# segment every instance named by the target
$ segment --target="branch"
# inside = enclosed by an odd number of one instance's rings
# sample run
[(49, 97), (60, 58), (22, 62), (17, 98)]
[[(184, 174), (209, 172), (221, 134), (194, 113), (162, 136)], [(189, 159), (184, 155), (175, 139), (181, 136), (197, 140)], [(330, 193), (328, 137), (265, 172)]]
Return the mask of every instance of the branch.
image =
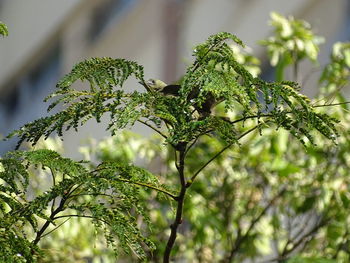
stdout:
[(266, 213), (270, 207), (274, 204), (275, 201), (279, 198), (286, 192), (287, 188), (284, 186), (268, 203), (263, 209), (257, 217), (252, 220), (247, 230), (244, 235), (239, 235), (235, 243), (230, 252), (230, 254), (227, 262), (232, 262), (233, 258), (234, 258), (235, 254), (240, 247), (243, 242), (248, 238), (250, 233), (254, 227), (259, 221)]
[[(282, 254), (275, 258), (274, 258), (264, 261), (258, 263), (280, 262), (283, 262), (288, 259), (290, 253), (294, 251), (297, 248), (301, 246), (302, 246), (302, 250), (304, 250), (307, 244), (307, 243), (311, 241), (314, 235), (318, 230), (320, 228), (326, 224), (327, 223), (321, 224), (321, 223), (317, 225), (304, 235), (303, 235), (302, 239), (298, 240), (296, 243), (290, 242), (288, 243), (293, 245), (290, 249), (286, 249)], [(306, 237), (310, 239), (305, 241)]]
[[(275, 258), (260, 262), (261, 263), (275, 262), (279, 262), (287, 259), (290, 253), (294, 251), (297, 248), (302, 245), (303, 245), (305, 249), (306, 243), (307, 243), (311, 241), (311, 239), (316, 232), (322, 227), (326, 225), (331, 219), (330, 218), (326, 219), (321, 219), (319, 223), (317, 224), (303, 235), (297, 240), (288, 240), (281, 254), (276, 258)], [(292, 248), (287, 249), (288, 244), (292, 244)], [(304, 240), (310, 236), (310, 240), (306, 241)]]
[[(221, 150), (217, 153), (211, 158), (200, 168), (198, 170), (191, 178), (187, 183), (186, 187), (189, 187), (193, 182), (200, 172), (205, 168), (214, 160), (219, 156), (225, 151), (232, 146), (235, 142), (231, 143), (226, 146)], [(247, 131), (240, 135), (237, 139), (237, 141), (240, 140), (240, 139), (253, 131), (258, 128), (261, 124), (259, 124)]]
[(141, 120), (136, 120), (139, 122), (150, 128), (155, 131), (159, 134), (164, 138), (167, 139), (167, 136), (164, 134), (159, 130), (146, 122)]
[(318, 107), (322, 107), (337, 106), (346, 104), (350, 104), (350, 101), (346, 101), (348, 102), (333, 103), (330, 104), (316, 105), (311, 106), (315, 108)]
[(123, 182), (134, 184), (139, 186), (143, 186), (157, 191), (163, 193), (167, 195), (175, 200), (177, 200), (178, 197), (167, 191), (163, 189), (159, 188), (156, 187), (145, 183), (132, 181), (130, 180), (119, 178), (116, 179), (119, 180)]
[[(229, 123), (234, 124), (239, 122), (244, 121), (248, 119), (264, 117), (273, 117), (273, 115), (271, 114), (262, 114), (258, 115), (254, 115), (243, 117), (233, 121), (229, 121)], [(350, 104), (350, 101), (345, 102), (335, 103), (319, 105), (314, 105), (312, 106), (313, 108), (324, 107), (338, 106), (341, 105)], [(293, 113), (291, 112), (285, 112), (288, 113)]]
[[(67, 218), (66, 220), (61, 223), (53, 229), (48, 232), (47, 233), (42, 235), (41, 238), (42, 238), (50, 234), (56, 230), (65, 223), (72, 218)], [(54, 219), (56, 219), (55, 217)]]
[[(51, 167), (50, 170), (52, 178), (52, 184), (54, 188), (56, 186), (56, 182), (55, 175)], [(55, 205), (56, 200), (56, 196), (52, 201), (51, 208), (51, 213), (53, 213)]]
[(57, 214), (64, 210), (64, 206), (66, 201), (67, 196), (63, 196), (58, 207), (52, 212), (48, 220), (46, 220), (46, 221), (39, 231), (37, 233), (36, 238), (31, 242), (36, 245), (40, 240), (45, 231), (49, 226), (52, 222)]
[(186, 155), (190, 149), (195, 145), (198, 140), (200, 136), (197, 136), (191, 143), (188, 147), (185, 153)]
[(182, 219), (184, 200), (187, 188), (186, 185), (184, 170), (185, 166), (185, 157), (186, 147), (183, 147), (185, 148), (181, 150), (180, 149), (179, 154), (178, 174), (181, 186), (181, 189), (179, 194), (176, 199), (177, 203), (176, 214), (174, 221), (170, 226), (171, 232), (167, 243), (166, 246), (163, 258), (163, 263), (169, 263), (170, 261), (170, 255), (174, 245), (177, 235), (177, 231), (179, 226), (182, 222)]
[(348, 241), (347, 237), (349, 234), (349, 229), (346, 229), (345, 233), (344, 234), (341, 238), (342, 239), (340, 243), (339, 243), (335, 252), (333, 256), (332, 255), (332, 259), (337, 259), (338, 255), (341, 251), (342, 250), (343, 250), (346, 245)]
[(332, 100), (334, 100), (335, 97), (337, 93), (340, 93), (342, 89), (346, 87), (346, 85), (340, 85), (340, 86), (335, 89), (337, 90), (335, 90), (326, 96), (321, 98), (314, 102), (315, 103), (322, 102), (320, 101), (325, 100), (325, 102)]
[(297, 248), (309, 237), (310, 237), (316, 233), (319, 229), (327, 224), (330, 220), (331, 219), (321, 219), (319, 223), (318, 223), (303, 235), (297, 240), (293, 240), (291, 243), (292, 245), (293, 246), (289, 249), (288, 250), (286, 246), (283, 252), (282, 251), (282, 256), (285, 257)]
[(112, 199), (116, 197), (109, 194), (99, 193), (80, 193), (78, 194), (71, 195), (66, 199), (70, 199), (75, 197), (84, 196), (104, 196), (108, 197)]
[(72, 218), (70, 217), (86, 218), (97, 220), (98, 220), (108, 225), (110, 224), (106, 221), (100, 218), (92, 217), (94, 216), (82, 215), (75, 214), (71, 214), (69, 215), (63, 215), (55, 217), (54, 220), (61, 218), (65, 218), (67, 217)]
[(220, 42), (216, 43), (215, 43), (209, 48), (208, 49), (204, 55), (200, 58), (198, 59), (200, 60), (195, 61), (194, 66), (192, 70), (192, 73), (194, 73), (197, 69), (201, 63), (204, 58), (209, 54), (209, 52), (213, 50)]
[(263, 117), (273, 117), (273, 115), (271, 114), (262, 114), (258, 115), (255, 115), (243, 117), (239, 119), (232, 121), (229, 122), (232, 124), (234, 124), (241, 121), (246, 121), (244, 120), (249, 119)]

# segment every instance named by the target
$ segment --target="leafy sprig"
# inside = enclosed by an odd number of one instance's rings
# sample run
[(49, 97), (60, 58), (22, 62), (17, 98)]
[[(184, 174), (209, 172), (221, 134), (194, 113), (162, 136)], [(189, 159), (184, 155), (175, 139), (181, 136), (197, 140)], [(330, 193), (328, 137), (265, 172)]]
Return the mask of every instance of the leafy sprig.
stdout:
[[(135, 221), (135, 215), (142, 216), (148, 223), (148, 217), (140, 203), (140, 187), (156, 190), (161, 194), (175, 196), (163, 188), (154, 175), (144, 169), (131, 165), (112, 162), (105, 162), (94, 168), (88, 168), (87, 164), (76, 162), (70, 159), (61, 157), (58, 153), (50, 150), (36, 150), (26, 152), (18, 151), (7, 154), (0, 162), (1, 168), (0, 177), (2, 181), (0, 186), (1, 192), (0, 196), (2, 225), (0, 230), (8, 233), (0, 239), (1, 243), (6, 242), (13, 242), (13, 250), (1, 253), (5, 259), (11, 258), (18, 253), (23, 260), (33, 260), (33, 256), (41, 251), (36, 244), (64, 218), (76, 217), (89, 218), (95, 226), (103, 230), (108, 244), (118, 252), (117, 248), (122, 248), (126, 253), (134, 252), (141, 260), (145, 258), (144, 246), (154, 249), (153, 244), (141, 234), (140, 230)], [(34, 172), (41, 170), (47, 171), (48, 176), (52, 178), (52, 185), (48, 189), (31, 198), (28, 189), (28, 178), (30, 169)], [(20, 240), (29, 240), (32, 236), (32, 242), (27, 241), (29, 247), (15, 245)], [(20, 239), (12, 239), (13, 235)], [(8, 248), (8, 244), (1, 247)]]

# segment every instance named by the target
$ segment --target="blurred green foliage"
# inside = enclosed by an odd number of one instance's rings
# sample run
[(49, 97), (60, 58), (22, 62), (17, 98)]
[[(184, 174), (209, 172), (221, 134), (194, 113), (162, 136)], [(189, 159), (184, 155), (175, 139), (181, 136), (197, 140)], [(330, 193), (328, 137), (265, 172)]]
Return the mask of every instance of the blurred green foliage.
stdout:
[(6, 24), (0, 21), (0, 35), (4, 36), (8, 36), (8, 29)]
[[(293, 82), (268, 83), (256, 78), (260, 72), (258, 59), (238, 48), (240, 41), (232, 36), (234, 45), (225, 45), (208, 59), (205, 55), (211, 51), (206, 44), (219, 45), (222, 35), (218, 34), (196, 48), (196, 56), (205, 60), (205, 67), (196, 72), (191, 70), (201, 67), (195, 62), (184, 77), (182, 94), (191, 93), (189, 88), (201, 83), (205, 88), (192, 105), (180, 98), (171, 98), (156, 94), (131, 94), (124, 98), (122, 92), (115, 93), (110, 84), (121, 84), (132, 73), (143, 80), (143, 71), (138, 65), (127, 61), (106, 59), (81, 62), (59, 84), (60, 90), (51, 97), (63, 95), (52, 107), (61, 101), (69, 106), (67, 112), (35, 124), (31, 123), (18, 132), (23, 140), (38, 142), (36, 147), (54, 150), (60, 152), (62, 148), (58, 140), (41, 141), (32, 130), (47, 135), (56, 130), (61, 133), (63, 122), (69, 122), (69, 127), (77, 128), (79, 120), (84, 122), (93, 115), (98, 121), (104, 111), (110, 110), (118, 120), (110, 124), (113, 136), (101, 141), (90, 140), (80, 149), (85, 162), (72, 162), (51, 151), (39, 150), (15, 153), (1, 160), (0, 172), (1, 184), (1, 218), (10, 231), (1, 230), (0, 244), (8, 244), (0, 248), (2, 260), (9, 259), (2, 255), (17, 255), (12, 262), (26, 262), (21, 259), (36, 251), (39, 262), (115, 262), (113, 247), (122, 247), (125, 251), (119, 253), (119, 262), (161, 262), (176, 209), (175, 202), (170, 200), (179, 190), (176, 147), (184, 141), (193, 143), (186, 153), (185, 173), (191, 175), (201, 172), (191, 182), (184, 204), (184, 214), (173, 253), (173, 262), (243, 262), (248, 259), (257, 262), (319, 263), (350, 262), (350, 252), (350, 201), (349, 152), (350, 144), (348, 104), (341, 90), (349, 85), (350, 43), (335, 43), (329, 64), (324, 67), (319, 81), (320, 95), (311, 102), (296, 90)], [(275, 35), (262, 42), (266, 47), (276, 74), (276, 81), (283, 81), (288, 65), (295, 69), (294, 77), (300, 79), (299, 62), (306, 59), (316, 62), (321, 38), (314, 35), (306, 22), (272, 12), (271, 23), (275, 28)], [(52, 170), (59, 174), (54, 185), (59, 185), (71, 177), (79, 181), (79, 194), (67, 211), (83, 212), (90, 208), (89, 218), (76, 217), (60, 221), (47, 230), (54, 230), (37, 244), (29, 241), (35, 238), (37, 227), (34, 219), (40, 217), (39, 224), (53, 221), (45, 215), (53, 209), (52, 200), (64, 198), (67, 187), (50, 188), (48, 177), (53, 175)], [(169, 136), (165, 141), (163, 131), (148, 138), (126, 131), (118, 131), (129, 123), (133, 124), (140, 116), (147, 117), (149, 122), (158, 125), (163, 121), (167, 123)], [(232, 95), (236, 100), (229, 98), (215, 108), (214, 117), (198, 120), (186, 111), (193, 105), (198, 108), (208, 93), (218, 97)], [(80, 78), (92, 82), (91, 95), (70, 89), (70, 84)], [(238, 133), (252, 127), (248, 113), (252, 114), (263, 128), (253, 130), (237, 142)], [(272, 123), (259, 116), (268, 115), (270, 107), (281, 111), (277, 113), (286, 118), (282, 121), (276, 117)], [(239, 94), (239, 88), (245, 88), (247, 84), (264, 86), (264, 93), (256, 94), (247, 89)], [(31, 212), (21, 214), (22, 223), (12, 222), (14, 215), (23, 206)], [(227, 120), (240, 120), (245, 120), (233, 130), (227, 129)], [(147, 101), (153, 107), (135, 109), (135, 103)], [(127, 104), (120, 109), (109, 100), (113, 97)], [(85, 71), (93, 65), (106, 70), (102, 73)], [(336, 134), (332, 132), (334, 117), (341, 122)], [(119, 64), (125, 69), (118, 73), (117, 83), (113, 75)], [(318, 126), (326, 125), (324, 136), (316, 133)], [(24, 196), (30, 193), (46, 200), (44, 205), (31, 196)], [(106, 87), (105, 93), (92, 93), (100, 86)], [(313, 119), (319, 116), (333, 116), (320, 122)], [(182, 112), (176, 109), (176, 103), (188, 107)], [(75, 104), (71, 103), (77, 94), (84, 96)], [(238, 89), (233, 92), (227, 90), (226, 83)], [(74, 167), (85, 172), (71, 174)], [(101, 194), (109, 196), (113, 191), (113, 199), (104, 198)], [(208, 73), (209, 69), (215, 71), (214, 77)], [(102, 108), (106, 99), (109, 108)], [(229, 60), (222, 55), (230, 52)], [(177, 132), (177, 124), (184, 129)], [(233, 74), (233, 79), (222, 81)], [(292, 119), (286, 117), (290, 113), (294, 114)], [(110, 222), (103, 227), (103, 220)], [(263, 105), (261, 96), (266, 98)]]

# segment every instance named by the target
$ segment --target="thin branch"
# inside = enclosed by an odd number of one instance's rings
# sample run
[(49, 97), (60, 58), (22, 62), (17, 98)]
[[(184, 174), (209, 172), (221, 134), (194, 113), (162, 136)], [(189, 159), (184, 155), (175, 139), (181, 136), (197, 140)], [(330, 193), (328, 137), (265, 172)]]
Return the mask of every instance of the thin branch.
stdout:
[(112, 195), (101, 193), (78, 193), (80, 194), (69, 195), (71, 196), (67, 197), (67, 200), (73, 198), (81, 196), (104, 196), (109, 197), (113, 199), (114, 197)]
[(318, 107), (322, 107), (337, 106), (346, 104), (350, 104), (350, 101), (346, 101), (348, 102), (333, 103), (331, 104), (317, 105), (316, 105), (311, 106), (315, 108)]
[[(290, 254), (292, 252), (302, 245), (306, 246), (307, 245), (303, 243), (307, 243), (311, 240), (312, 236), (316, 234), (319, 229), (329, 223), (330, 219), (329, 217), (328, 219), (322, 218), (324, 219), (320, 219), (319, 223), (317, 223), (308, 231), (301, 236), (296, 240), (293, 240), (288, 243), (293, 245), (289, 248), (288, 249), (286, 245), (284, 248), (284, 249), (278, 259), (275, 260), (283, 260), (287, 258)], [(310, 240), (308, 241), (304, 241), (308, 238), (310, 238)]]
[(273, 117), (273, 115), (271, 114), (262, 114), (258, 115), (255, 115), (243, 117), (239, 119), (232, 121), (229, 122), (232, 124), (234, 124), (241, 121), (245, 121), (245, 120), (254, 118), (267, 117)]
[(174, 148), (174, 160), (176, 169), (179, 170), (178, 159), (177, 152)]
[(185, 154), (187, 154), (189, 150), (193, 147), (198, 140), (200, 136), (196, 137), (188, 147), (186, 150)]
[(75, 186), (73, 185), (71, 186), (69, 190), (67, 190), (67, 194), (65, 195), (69, 196), (74, 192), (80, 187), (85, 184), (83, 183), (81, 183), (78, 185), (73, 189), (71, 189)]
[(307, 83), (312, 75), (321, 71), (323, 69), (320, 69), (324, 67), (327, 65), (321, 65), (321, 66), (317, 68), (313, 68), (308, 71), (301, 80), (300, 82), (302, 87), (305, 87)]
[(42, 238), (50, 234), (56, 230), (65, 223), (72, 218), (67, 218), (66, 220), (58, 225), (53, 229), (46, 233), (41, 236), (41, 238)]
[(100, 221), (108, 225), (110, 224), (106, 221), (100, 218), (92, 217), (94, 216), (82, 215), (75, 214), (71, 214), (69, 215), (63, 215), (55, 217), (54, 220), (62, 218), (70, 217), (69, 218), (73, 217), (84, 218), (92, 219)]
[(192, 70), (192, 73), (194, 73), (197, 69), (201, 63), (202, 61), (209, 53), (210, 52), (221, 42), (217, 42), (219, 43), (215, 43), (209, 48), (208, 49), (204, 55), (200, 58), (198, 59), (200, 60), (195, 61), (194, 66)]
[[(52, 184), (54, 188), (56, 186), (56, 182), (55, 175), (51, 167), (50, 170), (52, 178)], [(52, 201), (51, 208), (51, 213), (53, 213), (55, 205), (56, 200), (56, 196)]]
[[(177, 196), (176, 196), (169, 192), (163, 189), (159, 188), (156, 187), (145, 183), (133, 181), (121, 178), (117, 178), (117, 180), (128, 183), (134, 184), (140, 186), (146, 187), (150, 189), (157, 190), (155, 191), (161, 192), (167, 195), (175, 200), (177, 200)], [(102, 168), (98, 167), (96, 169), (91, 172), (94, 173), (104, 169), (106, 168)]]
[(338, 87), (337, 86), (336, 90), (335, 90), (326, 96), (314, 102), (315, 103), (322, 102), (320, 101), (325, 100), (325, 102), (332, 100), (334, 100), (335, 97), (337, 93), (339, 93), (342, 89), (346, 87), (346, 85), (342, 85)]
[(278, 198), (279, 198), (286, 192), (287, 188), (284, 186), (267, 204), (260, 213), (259, 215), (252, 220), (247, 230), (244, 235), (241, 235), (237, 238), (235, 243), (231, 250), (228, 260), (228, 262), (232, 262), (233, 259), (235, 254), (240, 247), (243, 242), (248, 238), (250, 233), (261, 218), (265, 215), (268, 210), (275, 202)]
[(349, 229), (346, 229), (345, 233), (344, 234), (341, 238), (342, 239), (340, 243), (339, 243), (335, 252), (333, 256), (332, 255), (332, 259), (337, 259), (338, 256), (341, 251), (346, 245), (348, 241), (347, 237), (349, 234)]
[(298, 57), (297, 50), (294, 50), (293, 55), (294, 59), (293, 70), (293, 78), (295, 82), (299, 82), (299, 68)]
[[(258, 115), (254, 115), (243, 117), (233, 121), (230, 121), (231, 124), (234, 124), (239, 122), (244, 121), (248, 119), (263, 117), (272, 117), (275, 115), (269, 114), (262, 114)], [(329, 104), (317, 105), (312, 105), (313, 108), (324, 107), (337, 106), (346, 104), (350, 104), (350, 101), (346, 101), (348, 102), (333, 103)], [(293, 113), (291, 112), (285, 112), (288, 113)]]
[(48, 220), (46, 220), (46, 221), (39, 231), (38, 231), (36, 236), (32, 243), (36, 245), (40, 240), (45, 231), (49, 226), (52, 222), (57, 214), (64, 210), (65, 203), (67, 199), (66, 200), (66, 196), (63, 196), (58, 207), (52, 212)]
[(130, 180), (119, 178), (116, 179), (119, 180), (123, 182), (134, 184), (140, 186), (146, 187), (150, 189), (152, 189), (165, 194), (174, 199), (175, 200), (177, 200), (178, 197), (167, 191), (163, 189), (159, 188), (156, 187), (145, 183), (132, 181)]
[[(188, 182), (187, 185), (188, 188), (190, 186), (201, 171), (205, 168), (213, 161), (225, 151), (232, 146), (235, 142), (229, 144), (223, 148), (211, 158), (200, 168), (194, 174)], [(237, 139), (237, 141), (241, 139), (243, 137), (247, 135), (256, 129), (261, 125), (259, 124), (247, 131), (240, 135)]]
[(147, 84), (144, 80), (145, 79), (143, 79), (139, 81), (139, 85), (140, 83), (147, 91), (148, 92), (152, 92), (152, 90)]
[(153, 126), (144, 121), (140, 120), (136, 120), (139, 122), (150, 128), (159, 134), (164, 138), (167, 139), (167, 136), (164, 134), (159, 130)]

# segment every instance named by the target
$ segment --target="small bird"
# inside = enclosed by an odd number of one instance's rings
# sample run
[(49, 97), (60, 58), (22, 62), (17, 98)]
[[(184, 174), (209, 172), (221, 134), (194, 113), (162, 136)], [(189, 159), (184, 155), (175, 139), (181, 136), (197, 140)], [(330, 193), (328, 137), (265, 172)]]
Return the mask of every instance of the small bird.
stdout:
[[(156, 79), (150, 79), (145, 82), (140, 82), (148, 91), (152, 91), (159, 92), (166, 96), (180, 96), (179, 92), (182, 86), (175, 84), (167, 85), (166, 83), (160, 80)], [(215, 96), (210, 93), (209, 92), (206, 98), (201, 104), (195, 103), (193, 106), (195, 111), (197, 111), (200, 119), (207, 117), (211, 114), (212, 109), (218, 104), (224, 100), (222, 99), (218, 99), (214, 97)], [(200, 92), (200, 88), (196, 88), (191, 91), (187, 97), (187, 102), (191, 102), (195, 100), (198, 96)]]
[[(144, 87), (148, 90), (159, 92), (165, 95), (168, 95), (179, 96), (179, 91), (181, 87), (180, 85), (174, 85), (176, 84), (170, 85), (168, 85), (162, 81), (157, 79), (150, 79), (144, 83), (140, 82)], [(146, 84), (147, 86), (147, 87), (145, 86)]]

